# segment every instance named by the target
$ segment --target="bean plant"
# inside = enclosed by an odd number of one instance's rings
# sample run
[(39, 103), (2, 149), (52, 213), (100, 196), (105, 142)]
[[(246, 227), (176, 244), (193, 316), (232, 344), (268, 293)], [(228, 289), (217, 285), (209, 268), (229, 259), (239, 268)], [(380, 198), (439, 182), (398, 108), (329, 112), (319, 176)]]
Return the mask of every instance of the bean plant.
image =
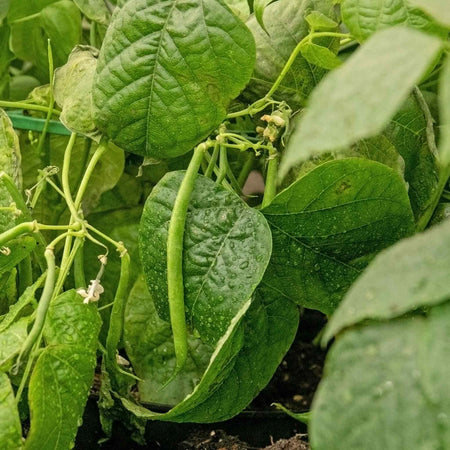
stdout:
[[(142, 441), (147, 420), (206, 423), (228, 420), (246, 408), (270, 380), (295, 338), (305, 308), (321, 311), (330, 320), (316, 340), (318, 345), (331, 346), (310, 414), (297, 416), (308, 423), (312, 449), (444, 449), (450, 447), (450, 403), (448, 350), (450, 346), (450, 186), (450, 8), (446, 0), (116, 0), (6, 0), (0, 7), (0, 449), (67, 449), (73, 446), (89, 394), (97, 403), (106, 439), (117, 421), (130, 429), (135, 440)], [(265, 182), (262, 196), (249, 191), (245, 182), (259, 171)]]

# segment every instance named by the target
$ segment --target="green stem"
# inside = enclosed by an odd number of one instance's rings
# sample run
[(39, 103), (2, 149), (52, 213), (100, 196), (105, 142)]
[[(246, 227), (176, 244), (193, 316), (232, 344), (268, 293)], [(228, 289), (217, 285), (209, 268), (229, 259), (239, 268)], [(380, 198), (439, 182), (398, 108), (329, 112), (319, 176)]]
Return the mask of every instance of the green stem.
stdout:
[(216, 180), (216, 184), (221, 184), (225, 178), (227, 173), (228, 164), (227, 153), (227, 148), (224, 144), (220, 144), (220, 165), (219, 174)]
[(65, 198), (64, 196), (64, 192), (49, 178), (48, 178), (44, 181), (47, 183), (63, 198)]
[(129, 278), (130, 258), (128, 253), (124, 253), (121, 258), (121, 264), (120, 277), (115, 296), (111, 313), (108, 333), (106, 341), (107, 358), (109, 363), (114, 367), (117, 367), (116, 356), (117, 350), (121, 339), (123, 330), (124, 312), (126, 303), (129, 284)]
[[(40, 105), (36, 105), (24, 102), (4, 101), (0, 100), (0, 107), (3, 108), (10, 108), (39, 111), (47, 113), (49, 111), (49, 107)], [(59, 115), (60, 113), (59, 111), (53, 110), (53, 114), (55, 114)]]
[(85, 287), (86, 285), (84, 266), (84, 242), (82, 242), (75, 256), (74, 261), (74, 274), (75, 288)]
[(96, 28), (96, 23), (95, 21), (91, 21), (90, 26), (89, 35), (90, 45), (95, 48), (97, 48)]
[(271, 99), (268, 99), (266, 95), (264, 98), (258, 100), (254, 103), (250, 105), (246, 108), (242, 110), (234, 112), (227, 114), (227, 119), (235, 118), (247, 115), (253, 116), (255, 114), (265, 109), (269, 106), (273, 104), (279, 102), (276, 102)]
[[(233, 189), (229, 182), (225, 179), (224, 179), (222, 183), (222, 187), (223, 186), (228, 190), (233, 193)], [(215, 165), (214, 164), (213, 171), (217, 178), (219, 175), (220, 169)], [(209, 162), (211, 161), (211, 156), (206, 151), (204, 156), (208, 163)]]
[(47, 275), (36, 313), (36, 317), (33, 326), (24, 343), (22, 346), (15, 368), (16, 374), (19, 368), (21, 360), (27, 355), (41, 334), (54, 289), (55, 283), (55, 273), (56, 269), (55, 264), (55, 258), (53, 249), (48, 247), (44, 253), (48, 268), (47, 271)]
[(450, 164), (445, 167), (442, 167), (440, 171), (438, 184), (435, 190), (430, 204), (418, 221), (415, 229), (419, 232), (423, 231), (427, 226), (438, 204), (442, 194), (448, 181), (450, 177)]
[(83, 161), (81, 165), (82, 169), (74, 186), (77, 186), (77, 190), (79, 187), (84, 174), (86, 171), (88, 165), (90, 152), (91, 150), (92, 144), (92, 140), (88, 138), (85, 138), (83, 151), (84, 153), (83, 157)]
[[(37, 350), (37, 341), (36, 343), (27, 362), (19, 387), (18, 387), (15, 399), (16, 405), (19, 405), (21, 398), (22, 394), (31, 371), (33, 367), (34, 358), (35, 350)], [(17, 366), (17, 362), (16, 365), (11, 371), (14, 374), (15, 371)]]
[(269, 151), (269, 155), (266, 175), (264, 195), (261, 207), (263, 208), (269, 205), (272, 201), (276, 195), (277, 178), (278, 164), (278, 154), (275, 148), (272, 147), (272, 151)]
[(187, 344), (187, 331), (185, 314), (183, 272), (182, 268), (183, 252), (183, 244), (185, 227), (187, 212), (194, 186), (196, 177), (202, 161), (206, 148), (206, 144), (201, 144), (195, 148), (193, 156), (182, 181), (174, 204), (170, 221), (169, 226), (167, 242), (167, 269), (168, 297), (171, 323), (174, 342), (176, 361), (176, 367), (172, 380), (184, 366), (187, 358), (188, 345)]
[(304, 38), (298, 43), (285, 64), (281, 72), (269, 91), (264, 98), (271, 98), (278, 88), (286, 75), (289, 71), (296, 58), (305, 44), (309, 42), (313, 39), (323, 37), (334, 37), (347, 38), (351, 36), (348, 34), (332, 32), (316, 32), (308, 35)]
[(79, 218), (78, 211), (73, 200), (70, 188), (69, 178), (70, 166), (71, 154), (76, 138), (76, 133), (72, 133), (69, 140), (68, 144), (65, 150), (63, 163), (62, 174), (61, 176), (62, 180), (62, 186), (66, 202), (71, 214), (72, 218), (75, 220)]
[(5, 246), (9, 241), (18, 237), (25, 234), (33, 233), (36, 229), (36, 222), (23, 222), (10, 229), (9, 229), (4, 232), (0, 234), (0, 247)]
[(214, 146), (214, 149), (211, 157), (209, 161), (207, 169), (204, 174), (206, 177), (211, 178), (212, 175), (219, 155), (220, 144), (217, 141)]
[(114, 240), (107, 235), (103, 233), (99, 230), (94, 227), (90, 224), (86, 222), (86, 228), (92, 231), (105, 240), (115, 246), (117, 250), (121, 253), (125, 252), (126, 250), (122, 242), (118, 242)]
[(81, 202), (91, 176), (94, 170), (96, 165), (104, 153), (107, 149), (108, 143), (106, 139), (102, 139), (99, 145), (95, 151), (87, 167), (82, 180), (78, 189), (75, 200), (75, 206), (77, 210), (81, 206)]
[(242, 168), (238, 176), (237, 181), (241, 189), (244, 185), (254, 165), (254, 158), (252, 154), (248, 152), (248, 156), (247, 159)]
[[(55, 284), (54, 297), (58, 296), (63, 286), (78, 250), (83, 241), (84, 236), (78, 236), (75, 240), (73, 246), (65, 260), (64, 263), (61, 263), (61, 267), (59, 273), (58, 278)], [(72, 238), (73, 234), (68, 234), (66, 238), (65, 247), (67, 244), (68, 238)], [(71, 244), (72, 239), (70, 239)], [(60, 236), (63, 238), (63, 235)]]

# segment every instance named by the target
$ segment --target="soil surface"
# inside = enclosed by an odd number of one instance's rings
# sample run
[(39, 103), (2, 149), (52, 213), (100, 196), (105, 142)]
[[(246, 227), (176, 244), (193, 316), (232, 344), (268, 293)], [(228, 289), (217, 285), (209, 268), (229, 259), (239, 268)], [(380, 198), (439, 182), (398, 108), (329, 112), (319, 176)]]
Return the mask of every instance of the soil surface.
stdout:
[[(242, 441), (237, 437), (228, 435), (222, 430), (215, 430), (208, 433), (196, 433), (192, 435), (187, 439), (180, 443), (178, 447), (179, 450), (259, 450), (261, 447), (253, 447)], [(310, 447), (305, 435), (298, 434), (288, 439), (281, 439), (261, 450), (310, 450)]]

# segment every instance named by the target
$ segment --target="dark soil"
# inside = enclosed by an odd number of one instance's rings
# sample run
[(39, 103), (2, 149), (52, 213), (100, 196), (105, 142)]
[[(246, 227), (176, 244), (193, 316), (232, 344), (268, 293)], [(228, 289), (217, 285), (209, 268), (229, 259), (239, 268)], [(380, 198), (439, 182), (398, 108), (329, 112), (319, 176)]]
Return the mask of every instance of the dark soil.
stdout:
[(210, 432), (195, 432), (177, 446), (179, 450), (247, 450), (250, 448), (246, 443), (241, 441), (238, 437), (228, 435), (222, 430), (214, 430)]
[(310, 450), (310, 446), (305, 436), (298, 434), (289, 439), (281, 439), (273, 444), (267, 447), (263, 450)]
[[(208, 433), (202, 432), (193, 433), (190, 437), (182, 442), (178, 446), (178, 450), (259, 450), (259, 447), (253, 447), (242, 441), (237, 437), (228, 435), (222, 430), (215, 430)], [(310, 450), (310, 447), (305, 435), (297, 434), (289, 439), (281, 439), (260, 450)]]

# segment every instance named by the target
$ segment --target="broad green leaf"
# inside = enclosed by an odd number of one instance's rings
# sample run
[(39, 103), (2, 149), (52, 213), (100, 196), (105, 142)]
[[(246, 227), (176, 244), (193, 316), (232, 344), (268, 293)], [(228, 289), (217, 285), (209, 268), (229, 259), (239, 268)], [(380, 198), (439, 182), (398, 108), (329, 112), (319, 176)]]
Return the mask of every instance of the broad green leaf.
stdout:
[(30, 236), (24, 236), (19, 238), (9, 241), (3, 252), (0, 252), (0, 274), (2, 274), (9, 271), (17, 265), (21, 261), (29, 255), (34, 249), (36, 245), (36, 242), (34, 238)]
[[(249, 101), (255, 101), (265, 96), (278, 77), (295, 47), (309, 32), (309, 26), (304, 17), (316, 10), (330, 17), (335, 18), (331, 0), (306, 0), (299, 3), (297, 0), (280, 0), (266, 7), (265, 22), (267, 32), (262, 29), (253, 15), (246, 23), (254, 36), (256, 43), (256, 64), (249, 84), (243, 93), (244, 97)], [(327, 71), (317, 66), (312, 66), (299, 54), (274, 95), (274, 99), (287, 101), (292, 108), (304, 105), (307, 97)], [(337, 52), (339, 45), (339, 39), (328, 38), (314, 39), (315, 43), (329, 49), (333, 52)]]
[(13, 390), (7, 375), (0, 372), (0, 448), (7, 450), (17, 450), (22, 449), (22, 431), (21, 424)]
[(447, 54), (442, 70), (439, 81), (439, 107), (441, 124), (440, 122), (440, 135), (439, 148), (441, 165), (445, 166), (450, 165), (450, 58)]
[(115, 14), (104, 40), (99, 58), (93, 95), (98, 127), (119, 146), (132, 153), (159, 158), (172, 157), (185, 153), (211, 133), (225, 117), (228, 103), (239, 94), (249, 80), (254, 63), (255, 51), (253, 39), (248, 29), (228, 8), (221, 0), (164, 0), (156, 3), (151, 0), (130, 0)]
[(97, 339), (100, 328), (100, 321), (96, 306), (83, 304), (82, 298), (72, 289), (59, 296), (50, 306), (44, 332), (44, 336), (48, 345), (38, 358), (30, 379), (28, 397), (30, 407), (31, 423), (25, 446), (28, 450), (44, 450), (70, 448), (73, 444), (93, 379), (96, 362)]
[(5, 372), (9, 370), (13, 363), (13, 359), (19, 352), (27, 336), (28, 318), (23, 318), (12, 324), (5, 330), (0, 333), (0, 372)]
[[(311, 423), (309, 428), (312, 447), (317, 450), (342, 450), (379, 449), (399, 450), (408, 449), (445, 449), (450, 447), (450, 391), (448, 387), (450, 368), (448, 357), (450, 346), (450, 302), (433, 307), (428, 314), (394, 320), (388, 322), (372, 323), (346, 331), (337, 341), (329, 353), (325, 364), (324, 375), (313, 402)], [(359, 307), (369, 302), (366, 298), (360, 297)], [(378, 285), (383, 285), (384, 281), (381, 277)], [(433, 269), (440, 268), (432, 262)]]
[(156, 414), (126, 399), (122, 399), (123, 405), (139, 417), (180, 422), (214, 422), (229, 419), (245, 408), (263, 387), (267, 384), (292, 342), (298, 326), (298, 311), (295, 305), (281, 297), (275, 292), (263, 287), (258, 289), (249, 308), (249, 301), (237, 314), (223, 338), (218, 342), (205, 373), (193, 392), (166, 414)]
[(111, 18), (111, 14), (104, 0), (74, 0), (74, 2), (85, 16), (90, 19), (94, 21), (102, 24), (107, 26)]
[(30, 379), (28, 396), (31, 418), (31, 424), (24, 448), (30, 450), (50, 450), (71, 448), (82, 416), (89, 391), (93, 379), (96, 362), (95, 352), (85, 348), (82, 341), (77, 345), (54, 345), (45, 349), (38, 358)]
[(26, 1), (10, 1), (10, 6), (8, 14), (8, 21), (13, 22), (19, 19), (23, 19), (24, 18), (38, 13), (47, 6), (60, 0), (28, 0)]
[(420, 79), (440, 51), (442, 45), (438, 39), (407, 28), (397, 27), (378, 32), (358, 50), (339, 68), (331, 72), (314, 91), (309, 102), (309, 106), (291, 137), (283, 160), (280, 167), (281, 174), (285, 174), (289, 168), (315, 154), (338, 149), (344, 149), (359, 140), (376, 135), (384, 129), (405, 100), (413, 87)]
[(224, 0), (227, 5), (235, 14), (238, 17), (243, 21), (247, 20), (250, 14), (250, 10), (248, 1), (246, 0)]
[(399, 239), (413, 232), (414, 227), (412, 214), (404, 183), (400, 176), (387, 166), (372, 161), (356, 158), (331, 161), (319, 166), (277, 195), (271, 204), (262, 210), (272, 230), (273, 242), (272, 256), (262, 284), (269, 286), (279, 294), (305, 307), (316, 309), (328, 314), (332, 312), (361, 271), (361, 260), (390, 245)]
[(447, 0), (409, 0), (409, 4), (422, 10), (429, 14), (439, 23), (450, 29), (450, 9)]
[(97, 345), (98, 331), (100, 327), (101, 323), (96, 305), (92, 304), (83, 304), (83, 298), (74, 290), (69, 290), (57, 297), (51, 304), (48, 311), (44, 332), (45, 339), (48, 346), (64, 344), (65, 345), (83, 345), (84, 348), (95, 352)]
[[(12, 178), (20, 189), (21, 184), (21, 157), (18, 138), (13, 128), (11, 121), (4, 110), (0, 109), (0, 173), (4, 172)], [(12, 228), (15, 224), (17, 217), (13, 211), (8, 211), (4, 210), (0, 212), (0, 233), (9, 228)], [(12, 199), (6, 187), (0, 179), (0, 208), (7, 208), (12, 206)]]
[(345, 328), (359, 323), (367, 319), (384, 320), (400, 316), (421, 307), (432, 306), (450, 299), (449, 266), (450, 268), (450, 221), (446, 220), (443, 224), (434, 227), (426, 232), (402, 241), (378, 255), (368, 268), (352, 287), (336, 312), (331, 319), (324, 335), (325, 342)]
[[(344, 159), (357, 157), (378, 162), (391, 168), (403, 177), (405, 173), (405, 163), (403, 159), (392, 142), (383, 134), (370, 138), (364, 139), (358, 142), (349, 149), (344, 151), (328, 152), (312, 158), (293, 168), (283, 180), (281, 186), (283, 189), (289, 186), (299, 178), (308, 173), (316, 167), (326, 162), (338, 159)], [(294, 117), (293, 122), (293, 127), (295, 127), (295, 123), (298, 122), (299, 117)], [(407, 185), (409, 194), (411, 191), (411, 187)]]
[(321, 12), (319, 11), (313, 11), (312, 13), (308, 14), (305, 18), (308, 23), (310, 27), (317, 31), (318, 30), (327, 30), (334, 29), (338, 27), (338, 23)]
[(62, 111), (59, 118), (64, 125), (73, 132), (80, 133), (89, 137), (99, 143), (100, 135), (94, 123), (93, 112), (92, 89), (94, 76), (97, 64), (98, 51), (92, 47), (86, 46), (78, 46), (72, 51), (66, 64), (55, 71), (54, 85), (53, 88), (55, 101), (61, 107)]
[(420, 10), (414, 8), (413, 4), (408, 0), (344, 0), (341, 8), (343, 21), (347, 26), (351, 34), (361, 42), (377, 31), (398, 25), (403, 25), (423, 31), (445, 37), (446, 33), (445, 29), (438, 26)]
[[(71, 0), (61, 0), (55, 3), (51, 2), (41, 10), (34, 11), (40, 14), (36, 17), (25, 21), (11, 23), (11, 47), (17, 57), (34, 64), (36, 68), (36, 75), (43, 83), (49, 80), (47, 48), (47, 39), (50, 39), (55, 67), (61, 66), (66, 63), (68, 56), (74, 47), (79, 43), (81, 35), (81, 16), (79, 10)], [(27, 2), (12, 2), (16, 3), (29, 3)]]
[(301, 49), (301, 53), (306, 60), (310, 63), (319, 67), (330, 70), (334, 69), (342, 64), (341, 60), (337, 57), (335, 53), (325, 47), (317, 45), (311, 42), (307, 42)]
[(172, 333), (170, 323), (159, 318), (153, 301), (146, 286), (144, 279), (139, 277), (130, 293), (125, 312), (124, 343), (126, 351), (135, 372), (143, 381), (138, 383), (139, 397), (142, 402), (174, 405), (178, 403), (191, 393), (200, 380), (207, 366), (213, 350), (210, 346), (203, 344), (199, 338), (189, 335), (188, 339), (189, 351), (187, 363), (180, 374), (170, 383), (166, 386), (167, 381), (171, 376), (175, 368), (176, 362)]
[[(234, 317), (251, 296), (262, 277), (270, 257), (271, 249), (271, 234), (266, 221), (259, 211), (250, 208), (236, 195), (215, 184), (212, 180), (199, 175), (196, 180), (187, 215), (184, 240), (184, 269), (185, 303), (188, 323), (197, 331), (204, 342), (214, 344), (224, 335)], [(169, 316), (167, 297), (167, 232), (173, 206), (179, 186), (184, 176), (184, 171), (169, 172), (155, 187), (148, 198), (142, 215), (139, 241), (143, 268), (147, 284), (154, 299), (158, 313), (163, 319), (168, 320)]]

